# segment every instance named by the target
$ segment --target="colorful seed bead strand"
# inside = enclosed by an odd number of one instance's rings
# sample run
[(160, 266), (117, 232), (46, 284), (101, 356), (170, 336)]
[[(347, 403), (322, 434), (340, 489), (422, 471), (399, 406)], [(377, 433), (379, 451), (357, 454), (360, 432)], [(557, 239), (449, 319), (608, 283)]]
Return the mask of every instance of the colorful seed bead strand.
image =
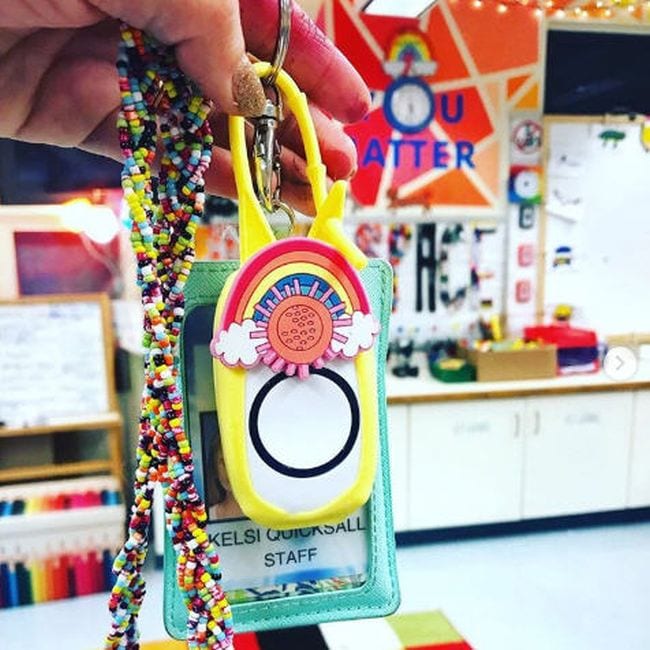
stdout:
[[(141, 569), (146, 557), (154, 485), (159, 481), (163, 487), (167, 525), (176, 554), (178, 583), (188, 610), (187, 642), (190, 649), (226, 650), (232, 648), (233, 632), (231, 610), (220, 586), (221, 577), (218, 554), (205, 531), (206, 510), (194, 484), (192, 452), (183, 425), (183, 400), (178, 384), (177, 348), (184, 312), (183, 290), (194, 260), (194, 236), (204, 203), (203, 175), (211, 160), (212, 137), (207, 119), (210, 107), (177, 67), (173, 51), (138, 31), (122, 25), (118, 69), (122, 103), (118, 124), (120, 142), (125, 162), (121, 180), (132, 219), (131, 239), (138, 266), (138, 278), (144, 311), (144, 348), (145, 384), (142, 397), (134, 497), (128, 539), (115, 561), (114, 572), (117, 577), (109, 605), (114, 620), (104, 648), (139, 648), (137, 619), (146, 588)], [(150, 172), (156, 158), (158, 139), (161, 145), (158, 179)]]

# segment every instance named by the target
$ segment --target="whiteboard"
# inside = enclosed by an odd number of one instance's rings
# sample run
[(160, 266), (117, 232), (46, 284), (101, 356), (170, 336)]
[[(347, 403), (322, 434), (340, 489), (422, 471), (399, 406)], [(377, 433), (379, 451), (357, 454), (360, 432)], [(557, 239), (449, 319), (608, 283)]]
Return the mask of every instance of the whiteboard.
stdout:
[(42, 426), (85, 417), (96, 417), (110, 410), (111, 402), (109, 395), (106, 342), (110, 340), (105, 331), (105, 303), (99, 299), (92, 299), (67, 301), (62, 298), (45, 301), (0, 303), (0, 421), (8, 427)]
[[(574, 325), (594, 328), (600, 336), (650, 331), (650, 153), (642, 144), (642, 123), (622, 119), (572, 118), (553, 117), (545, 120), (546, 160), (544, 289), (543, 310), (545, 320), (550, 320), (556, 304), (567, 303), (574, 307)], [(569, 247), (570, 264), (566, 264), (566, 254), (561, 247)]]

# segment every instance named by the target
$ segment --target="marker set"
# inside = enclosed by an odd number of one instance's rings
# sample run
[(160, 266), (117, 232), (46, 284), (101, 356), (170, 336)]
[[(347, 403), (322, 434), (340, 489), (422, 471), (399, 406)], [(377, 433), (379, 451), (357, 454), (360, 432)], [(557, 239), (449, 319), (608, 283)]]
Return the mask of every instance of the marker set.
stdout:
[(115, 551), (106, 549), (101, 551), (91, 551), (87, 553), (68, 554), (22, 562), (0, 562), (0, 609), (33, 604), (108, 591), (112, 588), (114, 579), (111, 569)]
[(113, 477), (91, 477), (87, 478), (6, 486), (0, 488), (0, 609), (92, 594), (110, 590), (113, 584), (112, 565), (114, 556), (121, 543), (125, 514), (118, 482)]
[(81, 492), (66, 492), (55, 494), (36, 495), (28, 498), (10, 498), (6, 500), (0, 499), (0, 518), (15, 515), (23, 515), (91, 507), (117, 505), (122, 501), (120, 493), (116, 490), (104, 489), (100, 490), (92, 490)]
[(82, 478), (26, 483), (0, 486), (0, 516), (5, 516), (11, 514), (23, 514), (106, 505), (116, 505), (122, 502), (121, 492), (119, 482), (112, 476), (95, 476)]

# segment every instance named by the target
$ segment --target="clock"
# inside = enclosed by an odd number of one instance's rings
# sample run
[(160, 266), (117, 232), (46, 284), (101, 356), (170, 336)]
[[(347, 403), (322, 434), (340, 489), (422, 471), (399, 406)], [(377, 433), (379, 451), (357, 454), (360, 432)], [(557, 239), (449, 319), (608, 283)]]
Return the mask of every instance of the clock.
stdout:
[(416, 133), (427, 127), (433, 118), (435, 109), (433, 91), (421, 78), (403, 76), (393, 81), (386, 91), (384, 101), (384, 109), (386, 117), (391, 126), (403, 133), (410, 134)]

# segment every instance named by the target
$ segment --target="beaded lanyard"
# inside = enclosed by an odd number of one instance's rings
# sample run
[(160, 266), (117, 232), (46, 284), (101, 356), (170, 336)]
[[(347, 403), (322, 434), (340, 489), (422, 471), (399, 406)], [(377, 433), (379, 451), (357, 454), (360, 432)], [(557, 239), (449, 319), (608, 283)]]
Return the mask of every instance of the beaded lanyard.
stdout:
[[(207, 119), (211, 106), (177, 67), (172, 48), (164, 46), (142, 32), (123, 25), (117, 66), (122, 100), (118, 126), (124, 161), (122, 184), (132, 219), (131, 240), (138, 264), (138, 279), (144, 310), (144, 353), (145, 383), (139, 427), (138, 466), (134, 487), (134, 500), (127, 541), (113, 564), (116, 578), (109, 605), (113, 621), (104, 648), (139, 648), (137, 619), (146, 588), (141, 569), (146, 556), (154, 486), (157, 481), (163, 485), (167, 527), (177, 556), (177, 579), (188, 610), (187, 647), (225, 650), (232, 647), (233, 630), (230, 608), (221, 588), (218, 553), (205, 532), (206, 510), (194, 484), (192, 454), (183, 421), (183, 402), (178, 382), (177, 349), (184, 312), (183, 290), (194, 259), (194, 236), (204, 203), (203, 174), (211, 161), (212, 136)], [(159, 131), (161, 144), (158, 180), (151, 175)]]

